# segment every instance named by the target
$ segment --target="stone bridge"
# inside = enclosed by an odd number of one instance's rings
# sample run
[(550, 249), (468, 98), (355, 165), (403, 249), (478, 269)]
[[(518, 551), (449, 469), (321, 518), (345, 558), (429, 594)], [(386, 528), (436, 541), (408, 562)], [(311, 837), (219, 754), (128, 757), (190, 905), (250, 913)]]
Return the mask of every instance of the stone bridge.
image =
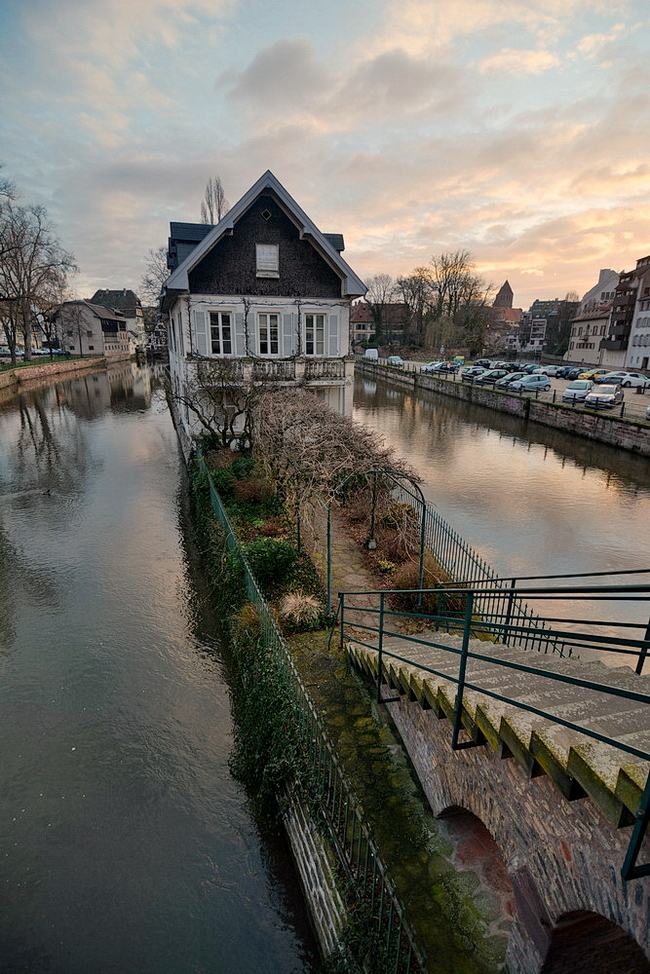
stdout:
[[(648, 762), (553, 722), (553, 713), (580, 722), (601, 734), (627, 741), (647, 753), (650, 746), (647, 701), (620, 698), (618, 691), (649, 695), (650, 680), (626, 667), (608, 668), (603, 665), (525, 652), (472, 639), (465, 678), (473, 685), (545, 711), (545, 718), (475, 690), (463, 691), (462, 724), (455, 719), (460, 637), (432, 633), (408, 642), (396, 635), (382, 639), (382, 654), (362, 637), (346, 644), (351, 662), (377, 684), (432, 809), (438, 817), (453, 815), (457, 829), (465, 824), (470, 836), (478, 818), (494, 841), (515, 905), (507, 950), (507, 969), (514, 974), (647, 974), (650, 970), (650, 877), (623, 880), (621, 871), (648, 774)], [(530, 670), (539, 664), (561, 679), (541, 682)], [(610, 686), (612, 694), (561, 681), (567, 676), (580, 682)], [(646, 839), (640, 850), (639, 863), (650, 862), (650, 842)], [(481, 660), (487, 649), (507, 667)], [(508, 668), (508, 663), (525, 666), (523, 672)]]

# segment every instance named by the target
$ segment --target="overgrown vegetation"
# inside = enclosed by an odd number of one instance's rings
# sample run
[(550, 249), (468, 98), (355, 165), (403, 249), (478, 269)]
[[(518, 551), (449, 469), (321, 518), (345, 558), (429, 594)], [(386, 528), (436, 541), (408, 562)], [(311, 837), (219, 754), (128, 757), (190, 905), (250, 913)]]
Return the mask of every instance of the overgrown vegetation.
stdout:
[[(321, 402), (313, 413), (310, 402), (299, 433), (308, 442), (301, 451), (297, 448), (299, 399), (275, 398), (273, 417), (265, 411), (263, 428), (274, 435), (279, 454), (273, 457), (268, 446), (236, 455), (204, 440), (203, 451), (243, 553), (280, 628), (294, 645), (300, 638), (315, 667), (309, 686), (326, 659), (327, 633), (322, 631), (330, 622), (321, 578), (298, 540), (313, 496), (357, 511), (360, 544), (366, 543), (371, 506), (375, 516), (374, 534), (380, 541), (376, 556), (378, 571), (383, 563), (387, 585), (395, 588), (395, 575), (416, 569), (419, 549), (419, 519), (409, 505), (397, 504), (391, 497), (391, 478), (367, 473), (397, 466), (389, 451), (373, 453), (373, 440), (355, 439), (354, 430), (337, 431), (339, 416), (330, 426)], [(210, 574), (215, 581), (214, 595), (230, 620), (232, 654), (229, 677), (235, 726), (235, 745), (231, 761), (232, 772), (247, 787), (261, 823), (273, 828), (278, 822), (284, 797), (297, 789), (319, 819), (322, 779), (310, 747), (312, 736), (288, 659), (272, 643), (259, 610), (248, 600), (241, 559), (226, 548), (224, 533), (217, 528), (211, 510), (207, 479), (196, 466), (191, 473), (196, 523)], [(348, 898), (348, 922), (339, 951), (324, 965), (323, 974), (382, 972), (391, 968), (391, 959), (384, 954), (385, 930), (380, 936), (376, 913), (351, 887)], [(345, 711), (346, 727), (354, 715)], [(331, 442), (332, 463), (326, 450)]]

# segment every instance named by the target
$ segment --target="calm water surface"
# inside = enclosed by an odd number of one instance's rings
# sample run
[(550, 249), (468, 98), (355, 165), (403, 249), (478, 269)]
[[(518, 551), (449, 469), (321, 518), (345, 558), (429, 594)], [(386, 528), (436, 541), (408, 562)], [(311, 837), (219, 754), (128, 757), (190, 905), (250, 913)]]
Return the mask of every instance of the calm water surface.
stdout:
[(220, 974), (312, 971), (315, 957), (285, 852), (260, 839), (240, 787), (230, 778), (231, 721), (217, 626), (200, 594), (200, 580), (190, 565), (182, 525), (182, 471), (174, 432), (162, 400), (150, 388), (150, 372), (129, 365), (114, 373), (86, 376), (0, 405), (0, 810), (1, 848), (0, 971), (4, 974)]
[[(416, 396), (364, 378), (356, 379), (354, 418), (379, 432), (400, 456), (407, 458), (423, 479), (422, 488), (428, 503), (502, 576), (541, 575), (650, 568), (650, 460), (488, 410), (425, 392)], [(647, 607), (631, 604), (625, 617), (647, 622)]]

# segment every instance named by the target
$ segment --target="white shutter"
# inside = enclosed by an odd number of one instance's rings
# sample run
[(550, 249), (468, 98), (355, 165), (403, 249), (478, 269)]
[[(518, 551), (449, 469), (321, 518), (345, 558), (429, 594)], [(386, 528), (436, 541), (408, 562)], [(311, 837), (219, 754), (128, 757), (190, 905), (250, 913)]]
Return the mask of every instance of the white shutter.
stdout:
[(234, 354), (237, 356), (246, 356), (246, 340), (244, 325), (244, 315), (240, 312), (236, 312), (234, 316), (235, 325), (234, 338)]
[(296, 315), (291, 313), (282, 314), (283, 326), (282, 356), (288, 357), (296, 354), (297, 350), (296, 319)]
[(339, 315), (329, 315), (328, 341), (327, 348), (327, 355), (330, 357), (335, 357), (339, 356)]
[(207, 314), (202, 311), (194, 311), (194, 350), (197, 355), (204, 356), (208, 356)]

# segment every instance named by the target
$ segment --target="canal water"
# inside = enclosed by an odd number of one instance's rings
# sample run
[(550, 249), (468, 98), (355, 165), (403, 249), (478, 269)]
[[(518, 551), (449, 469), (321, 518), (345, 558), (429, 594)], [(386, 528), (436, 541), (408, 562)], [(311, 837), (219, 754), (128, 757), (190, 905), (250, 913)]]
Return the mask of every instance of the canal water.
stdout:
[(228, 974), (314, 971), (315, 952), (286, 850), (259, 834), (242, 791), (230, 775), (231, 719), (218, 624), (204, 599), (185, 530), (183, 471), (170, 418), (149, 371), (129, 364), (108, 374), (88, 375), (20, 396), (0, 406), (0, 973), (5, 974)]
[[(501, 577), (623, 571), (650, 568), (650, 460), (472, 404), (462, 403), (434, 393), (402, 391), (363, 376), (356, 379), (353, 418), (376, 431), (402, 457), (407, 459), (422, 479), (421, 487), (428, 503)], [(648, 623), (647, 604), (629, 603), (622, 607), (603, 602), (594, 612), (602, 619)], [(547, 609), (571, 619), (571, 605), (548, 604)], [(625, 662), (619, 656), (608, 662)]]

